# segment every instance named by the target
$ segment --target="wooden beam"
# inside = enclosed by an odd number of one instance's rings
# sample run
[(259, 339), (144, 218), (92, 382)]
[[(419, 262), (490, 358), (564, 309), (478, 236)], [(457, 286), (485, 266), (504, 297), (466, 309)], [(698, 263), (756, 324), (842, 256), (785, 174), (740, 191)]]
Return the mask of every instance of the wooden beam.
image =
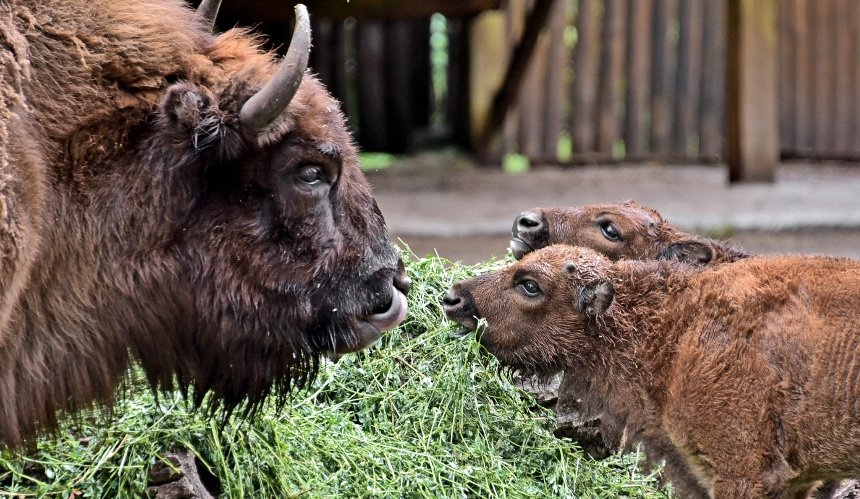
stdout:
[(450, 17), (473, 16), (485, 10), (498, 8), (500, 0), (459, 0), (455, 2), (448, 0), (298, 0), (291, 2), (280, 0), (257, 0), (253, 1), (235, 0), (223, 0), (222, 12), (225, 17), (237, 17), (243, 19), (252, 19), (259, 22), (267, 22), (286, 21), (292, 19), (292, 4), (297, 3), (304, 3), (307, 7), (311, 17), (328, 17), (343, 19), (350, 17), (361, 19), (394, 20), (429, 18), (432, 14), (437, 12)]
[(484, 128), (477, 139), (478, 149), (481, 150), (487, 146), (501, 127), (509, 110), (515, 101), (523, 82), (526, 71), (535, 49), (541, 31), (545, 24), (554, 1), (562, 0), (537, 0), (527, 20), (523, 36), (519, 43), (515, 48), (509, 64), (501, 87), (495, 95), (491, 105), (489, 118)]
[(729, 182), (773, 182), (780, 151), (779, 138), (777, 62), (778, 46), (776, 20), (777, 0), (729, 0), (727, 15), (727, 135), (729, 174)]

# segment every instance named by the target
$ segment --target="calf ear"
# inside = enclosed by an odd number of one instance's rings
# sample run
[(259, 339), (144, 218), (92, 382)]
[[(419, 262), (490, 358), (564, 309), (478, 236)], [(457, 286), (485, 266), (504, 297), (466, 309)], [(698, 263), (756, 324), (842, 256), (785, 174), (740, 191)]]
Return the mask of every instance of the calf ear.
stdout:
[(715, 255), (712, 247), (706, 243), (698, 240), (692, 239), (675, 243), (666, 248), (658, 254), (657, 259), (662, 260), (672, 260), (699, 265), (707, 265), (713, 260)]
[(605, 312), (611, 304), (614, 298), (615, 291), (613, 286), (608, 280), (600, 280), (587, 285), (580, 289), (577, 299), (576, 307), (585, 314), (592, 317), (597, 316)]

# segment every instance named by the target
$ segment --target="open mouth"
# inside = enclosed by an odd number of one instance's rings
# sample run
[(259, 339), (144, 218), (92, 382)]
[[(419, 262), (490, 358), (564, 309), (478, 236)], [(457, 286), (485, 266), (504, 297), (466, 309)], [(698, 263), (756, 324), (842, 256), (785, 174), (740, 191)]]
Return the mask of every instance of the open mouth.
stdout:
[(534, 251), (534, 248), (523, 240), (517, 237), (515, 237), (510, 240), (509, 245), (512, 254), (516, 260), (522, 259), (524, 255), (530, 252)]

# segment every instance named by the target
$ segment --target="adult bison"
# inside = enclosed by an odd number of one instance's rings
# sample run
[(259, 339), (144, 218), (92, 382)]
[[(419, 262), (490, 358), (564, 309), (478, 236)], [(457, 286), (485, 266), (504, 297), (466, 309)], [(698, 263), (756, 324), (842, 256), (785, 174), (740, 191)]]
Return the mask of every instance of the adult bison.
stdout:
[(479, 328), (479, 318), (487, 321), (478, 333), (481, 343), (504, 364), (527, 371), (550, 372), (561, 369), (578, 382), (578, 390), (587, 409), (601, 413), (610, 430), (626, 433), (628, 441), (643, 441), (650, 458), (666, 458), (666, 473), (681, 490), (680, 497), (749, 498), (801, 497), (815, 480), (853, 476), (860, 472), (860, 446), (858, 364), (860, 360), (860, 298), (852, 290), (860, 289), (860, 262), (846, 259), (795, 256), (757, 257), (711, 268), (663, 261), (610, 260), (589, 248), (555, 245), (528, 254), (517, 264), (455, 284), (443, 301), (448, 317), (470, 328)]
[(534, 208), (521, 213), (514, 219), (510, 249), (516, 259), (520, 259), (528, 252), (554, 244), (566, 244), (591, 248), (602, 253), (612, 260), (625, 259), (656, 259), (684, 261), (688, 263), (703, 265), (731, 262), (748, 257), (747, 253), (728, 242), (716, 240), (681, 231), (664, 219), (657, 211), (632, 201), (620, 203), (598, 204), (576, 207)]
[(356, 157), (356, 151), (337, 103), (316, 79), (305, 74), (310, 38), (307, 14), (301, 6), (290, 50), (280, 65), (249, 32), (234, 29), (214, 37), (206, 20), (178, 0), (8, 0), (0, 4), (0, 60), (5, 68), (0, 90), (0, 418), (0, 445), (15, 445), (36, 432), (55, 425), (55, 410), (78, 410), (98, 401), (109, 401), (132, 360), (140, 361), (152, 386), (163, 389), (180, 386), (200, 401), (208, 392), (227, 409), (256, 407), (269, 393), (307, 383), (323, 354), (353, 352), (372, 344), (382, 332), (397, 325), (405, 315), (408, 280)]

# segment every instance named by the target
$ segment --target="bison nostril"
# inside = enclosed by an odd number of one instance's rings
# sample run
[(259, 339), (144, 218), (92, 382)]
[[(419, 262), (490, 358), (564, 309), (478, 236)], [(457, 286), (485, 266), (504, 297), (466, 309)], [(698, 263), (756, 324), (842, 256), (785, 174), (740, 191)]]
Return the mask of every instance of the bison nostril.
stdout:
[(394, 278), (394, 287), (405, 295), (409, 295), (408, 294), (411, 288), (412, 283), (410, 279), (404, 275), (396, 275)]

